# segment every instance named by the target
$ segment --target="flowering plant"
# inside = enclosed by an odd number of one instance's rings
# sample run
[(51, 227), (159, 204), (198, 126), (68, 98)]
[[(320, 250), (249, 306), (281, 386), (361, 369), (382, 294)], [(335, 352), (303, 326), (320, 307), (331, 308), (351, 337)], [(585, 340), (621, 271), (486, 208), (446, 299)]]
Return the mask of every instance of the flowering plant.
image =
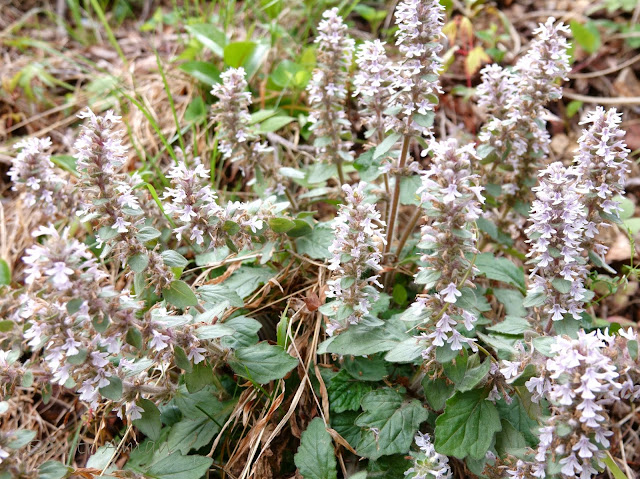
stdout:
[[(296, 144), (267, 126), (270, 115), (252, 111), (251, 75), (240, 65), (226, 69), (211, 91), (214, 152), (198, 155), (174, 138), (168, 165), (159, 160), (155, 179), (126, 144), (124, 120), (113, 112), (80, 112), (81, 132), (73, 147), (73, 178), (50, 161), (50, 138), (21, 140), (9, 171), (15, 204), (33, 213), (33, 229), (2, 291), (0, 333), (1, 415), (17, 415), (21, 391), (30, 390), (45, 402), (70, 394), (84, 415), (76, 438), (95, 446), (86, 468), (74, 467), (74, 456), (29, 468), (25, 459), (36, 432), (18, 428), (0, 432), (0, 477), (69, 477), (78, 474), (165, 478), (252, 477), (357, 478), (374, 477), (590, 478), (615, 465), (609, 450), (614, 442), (620, 447), (620, 417), (640, 402), (640, 364), (637, 331), (599, 319), (598, 270), (618, 275), (609, 285), (617, 288), (636, 271), (630, 267), (619, 273), (606, 264), (608, 245), (603, 233), (621, 228), (620, 201), (631, 166), (618, 111), (599, 107), (583, 114), (584, 129), (572, 162), (553, 161), (546, 122), (569, 71), (567, 27), (551, 19), (534, 30), (535, 39), (513, 67), (486, 66), (481, 73), (475, 101), (486, 118), (476, 136), (457, 127), (434, 128), (441, 95), (444, 10), (436, 0), (403, 0), (395, 11), (395, 47), (378, 40), (355, 43), (337, 7), (326, 11), (317, 27), (315, 67), (306, 88), (309, 115), (298, 118), (309, 145)], [(224, 171), (240, 172), (233, 186), (219, 183)], [(119, 432), (106, 440), (107, 419)]]

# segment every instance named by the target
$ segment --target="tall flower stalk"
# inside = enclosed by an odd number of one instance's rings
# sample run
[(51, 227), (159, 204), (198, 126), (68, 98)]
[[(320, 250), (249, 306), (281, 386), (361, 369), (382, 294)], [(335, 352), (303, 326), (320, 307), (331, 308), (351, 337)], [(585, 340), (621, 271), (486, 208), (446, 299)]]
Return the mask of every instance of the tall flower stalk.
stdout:
[(311, 110), (309, 121), (313, 123), (312, 130), (316, 139), (314, 143), (318, 151), (319, 161), (336, 164), (341, 184), (346, 182), (342, 167), (344, 161), (349, 162), (353, 160), (349, 142), (351, 125), (345, 111), (347, 92), (348, 71), (351, 65), (354, 49), (354, 41), (346, 35), (347, 27), (338, 13), (338, 7), (323, 12), (323, 18), (318, 27), (318, 35), (315, 41), (318, 45), (317, 58), (317, 67), (313, 72), (311, 80), (307, 88)]
[(167, 287), (173, 280), (173, 274), (157, 251), (148, 250), (137, 235), (144, 223), (144, 214), (134, 186), (142, 181), (138, 175), (130, 176), (120, 172), (126, 162), (126, 149), (122, 142), (122, 134), (117, 128), (121, 118), (110, 111), (100, 118), (89, 109), (78, 117), (88, 120), (75, 144), (78, 171), (82, 174), (77, 186), (81, 201), (81, 210), (77, 213), (85, 221), (93, 220), (99, 229), (96, 238), (101, 245), (106, 245), (103, 251), (103, 257), (113, 251), (118, 260), (124, 265), (130, 257), (141, 255), (148, 259), (146, 269), (157, 293)]
[[(337, 299), (328, 304), (324, 311), (330, 318), (327, 333), (331, 335), (359, 322), (369, 313), (372, 302), (378, 300), (378, 291), (372, 286), (383, 287), (378, 281), (378, 273), (381, 269), (381, 248), (382, 244), (381, 229), (384, 225), (375, 206), (367, 202), (365, 198), (366, 183), (361, 182), (354, 186), (343, 185), (342, 188), (346, 196), (346, 204), (342, 205), (333, 226), (335, 238), (329, 249), (332, 254), (328, 268), (334, 274), (327, 283), (329, 290), (326, 297)], [(367, 276), (368, 271), (373, 271), (373, 275)]]
[(426, 251), (421, 260), (426, 264), (420, 267), (415, 279), (417, 283), (424, 285), (425, 292), (419, 295), (409, 310), (412, 318), (424, 320), (425, 324), (420, 327), (427, 331), (420, 338), (427, 344), (422, 356), (429, 357), (435, 347), (441, 347), (448, 343), (453, 350), (461, 350), (464, 343), (473, 344), (455, 328), (460, 323), (470, 332), (477, 318), (472, 311), (467, 311), (456, 304), (464, 288), (474, 287), (473, 280), (476, 270), (471, 259), (477, 253), (476, 246), (475, 221), (480, 215), (480, 204), (484, 202), (482, 187), (477, 185), (478, 175), (471, 174), (472, 162), (478, 160), (474, 148), (470, 145), (460, 147), (454, 138), (446, 141), (434, 143), (433, 148), (434, 153), (432, 166), (423, 176), (420, 190), (426, 223), (422, 228), (422, 236), (419, 247)]
[(438, 103), (438, 94), (442, 92), (438, 80), (438, 71), (441, 65), (441, 59), (437, 56), (442, 47), (438, 41), (441, 36), (444, 22), (444, 9), (437, 0), (407, 0), (400, 3), (396, 10), (396, 23), (398, 27), (396, 43), (403, 56), (400, 62), (393, 67), (393, 78), (392, 87), (394, 92), (389, 102), (390, 110), (396, 114), (386, 115), (386, 130), (401, 134), (402, 144), (397, 163), (386, 168), (387, 172), (395, 177), (395, 183), (387, 218), (386, 254), (391, 250), (396, 228), (402, 177), (409, 173), (406, 168), (413, 136), (430, 135), (434, 105)]

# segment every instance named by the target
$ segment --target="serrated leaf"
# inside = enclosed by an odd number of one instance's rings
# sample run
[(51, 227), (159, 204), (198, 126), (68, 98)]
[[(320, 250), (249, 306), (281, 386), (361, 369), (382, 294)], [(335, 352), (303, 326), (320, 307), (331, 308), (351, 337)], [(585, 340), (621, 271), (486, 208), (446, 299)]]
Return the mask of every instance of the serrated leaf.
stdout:
[(510, 405), (501, 399), (495, 403), (501, 417), (512, 425), (516, 430), (520, 432), (526, 441), (528, 446), (533, 447), (538, 444), (538, 437), (535, 431), (539, 424), (537, 420), (529, 416), (522, 402), (518, 396), (514, 394)]
[(384, 455), (389, 455), (399, 453), (407, 453), (421, 423), (426, 421), (428, 414), (425, 408), (416, 399), (406, 401), (403, 395), (392, 389), (380, 389), (369, 393), (362, 399), (362, 407), (364, 411), (356, 420), (356, 425), (366, 428), (356, 449), (359, 455), (372, 459), (376, 459)]
[(355, 411), (359, 409), (361, 401), (366, 394), (372, 390), (372, 387), (366, 383), (355, 379), (345, 371), (343, 369), (330, 380), (327, 385), (327, 391), (329, 395), (329, 403), (332, 411), (339, 413), (350, 410)]
[(169, 303), (179, 308), (183, 309), (192, 306), (196, 306), (198, 302), (197, 298), (188, 284), (180, 280), (174, 280), (169, 287), (163, 290), (163, 298)]
[(501, 424), (498, 412), (494, 404), (487, 400), (487, 392), (483, 390), (474, 390), (456, 393), (453, 397), (447, 400), (444, 412), (436, 419), (435, 438), (435, 447), (437, 452), (462, 459), (468, 456), (475, 459), (482, 459), (491, 446), (495, 434), (501, 430)]
[(298, 253), (306, 255), (314, 259), (326, 259), (332, 256), (328, 249), (335, 238), (335, 234), (331, 228), (324, 226), (316, 225), (310, 234), (296, 239), (296, 245)]
[(442, 410), (445, 406), (446, 400), (454, 393), (455, 385), (452, 383), (447, 381), (444, 377), (438, 378), (432, 380), (426, 375), (422, 382), (422, 386), (425, 393), (425, 396), (430, 406), (436, 411)]
[(491, 362), (488, 358), (483, 363), (478, 366), (469, 369), (465, 372), (464, 376), (460, 382), (456, 386), (456, 390), (463, 392), (468, 391), (472, 389), (481, 382), (488, 373), (491, 367)]
[(294, 461), (300, 473), (304, 479), (337, 479), (337, 463), (331, 437), (327, 431), (322, 419), (316, 416), (309, 424), (306, 430), (302, 433), (300, 445), (297, 452), (294, 457)]
[(260, 384), (264, 384), (277, 379), (281, 379), (295, 367), (297, 366), (298, 360), (290, 355), (280, 347), (271, 345), (265, 342), (262, 342), (251, 346), (237, 349), (229, 360), (229, 364), (238, 375)]

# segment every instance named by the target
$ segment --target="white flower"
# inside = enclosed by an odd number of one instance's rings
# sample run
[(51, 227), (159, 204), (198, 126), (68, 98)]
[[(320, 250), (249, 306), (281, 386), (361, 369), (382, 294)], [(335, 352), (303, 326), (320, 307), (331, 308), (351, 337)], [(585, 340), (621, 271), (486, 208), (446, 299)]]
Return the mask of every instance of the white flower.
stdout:
[(168, 344), (166, 341), (170, 339), (169, 336), (163, 334), (155, 330), (152, 331), (153, 337), (148, 345), (157, 351), (160, 351), (168, 346)]
[(116, 229), (118, 233), (124, 233), (129, 231), (127, 227), (127, 226), (131, 225), (131, 222), (126, 221), (123, 217), (119, 217), (115, 219), (115, 223), (112, 225), (112, 229)]
[(440, 291), (440, 295), (444, 295), (443, 301), (450, 303), (454, 303), (457, 301), (457, 297), (460, 297), (462, 294), (457, 288), (454, 283), (449, 283), (449, 285), (444, 289)]
[(57, 261), (59, 262), (55, 262), (51, 268), (45, 271), (46, 274), (51, 277), (55, 286), (59, 289), (63, 289), (67, 287), (71, 284), (69, 280), (69, 275), (73, 275), (74, 270), (68, 267), (66, 263), (61, 261)]

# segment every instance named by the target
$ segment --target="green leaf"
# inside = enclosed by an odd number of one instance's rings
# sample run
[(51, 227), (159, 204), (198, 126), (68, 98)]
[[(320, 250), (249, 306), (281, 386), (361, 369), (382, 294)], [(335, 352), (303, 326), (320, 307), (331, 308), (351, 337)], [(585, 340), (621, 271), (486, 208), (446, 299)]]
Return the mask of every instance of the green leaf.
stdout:
[(501, 281), (519, 288), (522, 292), (526, 291), (524, 272), (522, 268), (515, 265), (505, 257), (497, 258), (491, 253), (482, 253), (477, 256), (475, 264), (481, 273), (486, 275), (487, 278), (494, 280)]
[[(144, 243), (160, 237), (161, 235), (160, 231), (150, 226), (146, 226), (139, 229), (136, 235), (136, 237), (140, 242)], [(102, 235), (101, 236), (102, 239), (106, 239)]]
[[(516, 430), (520, 432), (526, 441), (528, 446), (534, 447), (538, 442), (538, 438), (534, 431), (539, 426), (537, 419), (531, 417), (525, 408), (520, 398), (514, 394), (510, 405), (501, 399), (495, 403), (501, 417), (512, 425)], [(535, 416), (540, 417), (539, 411), (535, 411), (539, 413)]]
[(425, 393), (425, 396), (428, 402), (434, 410), (439, 411), (445, 407), (446, 400), (453, 394), (455, 386), (454, 384), (448, 381), (443, 377), (431, 379), (426, 375), (422, 382), (422, 386)]
[(479, 366), (467, 369), (462, 380), (456, 385), (456, 389), (462, 392), (468, 391), (472, 389), (481, 382), (488, 373), (491, 367), (491, 362), (488, 358), (483, 362)]
[(165, 250), (160, 254), (165, 264), (170, 267), (183, 268), (187, 266), (189, 262), (186, 258), (176, 251), (172, 250)]
[(73, 468), (66, 466), (60, 462), (51, 460), (45, 462), (41, 465), (38, 470), (38, 479), (62, 479), (66, 477), (73, 472)]
[(14, 325), (13, 321), (9, 320), (0, 320), (0, 332), (7, 332), (12, 330), (14, 326)]
[(145, 473), (157, 479), (192, 479), (199, 478), (205, 475), (214, 460), (205, 456), (192, 455), (184, 456), (178, 452), (174, 452), (168, 456), (152, 465)]
[(11, 281), (11, 271), (8, 264), (5, 260), (0, 258), (0, 285), (10, 285)]
[(149, 258), (147, 254), (141, 253), (132, 256), (128, 258), (127, 262), (131, 270), (136, 273), (140, 273), (144, 271), (147, 267), (149, 263)]
[(331, 228), (321, 225), (316, 225), (310, 234), (296, 239), (296, 246), (299, 253), (314, 259), (327, 259), (332, 256), (328, 249), (336, 236)]
[(225, 302), (228, 302), (230, 306), (239, 307), (243, 307), (244, 303), (241, 297), (234, 291), (230, 290), (226, 284), (215, 284), (211, 285), (206, 285), (198, 288), (198, 292), (203, 300), (207, 303), (213, 304), (217, 304)]
[(524, 317), (527, 315), (527, 309), (523, 306), (524, 300), (524, 296), (520, 291), (512, 289), (500, 288), (494, 288), (493, 293), (499, 301), (505, 306), (506, 314), (511, 316)]
[(327, 385), (327, 390), (329, 397), (329, 402), (331, 410), (337, 413), (348, 411), (355, 411), (359, 409), (361, 401), (366, 394), (372, 390), (372, 387), (366, 383), (355, 379), (344, 370), (342, 370), (330, 380)]
[(185, 384), (189, 393), (194, 393), (200, 391), (206, 386), (214, 384), (214, 376), (213, 368), (203, 361), (193, 366), (192, 371), (184, 374)]
[(176, 280), (171, 283), (169, 287), (163, 290), (163, 298), (169, 303), (179, 308), (183, 309), (189, 306), (194, 306), (198, 305), (198, 300), (194, 293), (188, 284), (180, 280)]
[(295, 120), (295, 118), (288, 116), (275, 116), (266, 120), (262, 123), (260, 125), (259, 131), (262, 133), (267, 133), (274, 132), (285, 126)]
[(186, 372), (189, 373), (193, 371), (193, 366), (186, 353), (182, 347), (175, 345), (174, 348), (174, 356), (176, 365), (182, 369)]
[(388, 376), (390, 372), (390, 365), (379, 355), (376, 355), (368, 357), (350, 356), (345, 357), (343, 363), (343, 367), (352, 377), (361, 381), (379, 381)]
[(220, 83), (220, 72), (216, 66), (210, 63), (201, 61), (188, 61), (180, 65), (179, 69), (193, 77), (199, 81), (209, 86), (211, 86)]
[(24, 429), (20, 429), (8, 434), (8, 441), (5, 446), (12, 449), (19, 449), (27, 445), (34, 439), (36, 435), (36, 431)]
[(276, 272), (270, 268), (266, 267), (259, 267), (241, 266), (237, 271), (233, 273), (229, 279), (225, 281), (225, 285), (232, 291), (235, 291), (241, 298), (245, 298), (255, 291), (260, 285), (268, 281), (276, 275)]
[(235, 332), (232, 336), (226, 336), (221, 339), (221, 343), (223, 347), (233, 349), (250, 346), (258, 341), (258, 337), (257, 333), (261, 327), (261, 323), (254, 319), (243, 316), (238, 316), (225, 321), (222, 325), (232, 328)]
[(590, 21), (583, 25), (573, 19), (570, 23), (570, 27), (574, 38), (579, 45), (589, 54), (595, 53), (601, 47), (601, 40), (599, 32), (594, 23)]
[(566, 110), (566, 114), (567, 118), (572, 118), (580, 109), (583, 105), (583, 101), (573, 100), (567, 104)]
[(299, 219), (294, 220), (295, 226), (286, 233), (289, 237), (293, 237), (295, 238), (305, 236), (312, 232), (312, 227), (306, 221)]
[(607, 451), (603, 461), (607, 468), (613, 475), (615, 479), (630, 479), (626, 476), (615, 462), (609, 451)]
[(101, 395), (113, 401), (118, 401), (121, 399), (123, 391), (123, 387), (121, 379), (116, 376), (109, 377), (109, 385), (99, 389)]
[(201, 96), (196, 96), (189, 104), (185, 112), (184, 116), (184, 120), (189, 123), (201, 123), (205, 121), (207, 117), (207, 108)]
[(294, 461), (300, 473), (304, 479), (337, 479), (337, 468), (336, 455), (332, 444), (332, 440), (321, 418), (317, 417), (309, 423), (306, 430), (302, 433), (300, 445), (297, 452), (294, 457)]
[(356, 420), (356, 425), (366, 428), (356, 449), (359, 455), (372, 459), (377, 459), (382, 456), (400, 453), (407, 453), (413, 441), (415, 435), (421, 423), (426, 421), (428, 414), (425, 408), (415, 399), (406, 401), (403, 395), (395, 390), (386, 388), (370, 392), (362, 399), (362, 407), (364, 411)]
[(399, 133), (393, 133), (388, 136), (376, 147), (373, 156), (373, 160), (377, 159), (381, 157), (385, 154), (397, 143), (398, 139), (400, 139), (402, 135)]
[(249, 41), (241, 41), (228, 44), (224, 49), (224, 58), (225, 64), (233, 68), (244, 67), (248, 80), (256, 73), (263, 61), (269, 48), (268, 44), (259, 44)]
[(192, 35), (201, 43), (219, 57), (223, 57), (225, 45), (227, 44), (227, 39), (224, 33), (211, 24), (194, 24), (194, 25), (185, 25), (186, 30)]
[(468, 456), (475, 459), (482, 459), (491, 446), (495, 434), (502, 429), (498, 412), (494, 404), (487, 400), (487, 392), (483, 390), (473, 390), (466, 392), (456, 393), (453, 397), (447, 400), (444, 412), (436, 419), (435, 438), (435, 448), (440, 453), (462, 459)]
[(237, 349), (229, 360), (229, 364), (238, 375), (247, 378), (256, 383), (264, 384), (274, 380), (283, 378), (289, 372), (298, 365), (298, 360), (290, 355), (280, 347), (271, 345), (265, 342), (262, 342), (252, 346)]
[(349, 328), (344, 332), (321, 344), (326, 344), (323, 352), (327, 352), (342, 355), (354, 355), (359, 356), (373, 354), (380, 352), (385, 352), (394, 348), (397, 344), (406, 339), (408, 335), (401, 329), (402, 325), (395, 325), (388, 320), (383, 327), (368, 329), (359, 325)]
[(495, 325), (486, 328), (491, 331), (503, 334), (512, 335), (520, 335), (527, 331), (532, 329), (530, 324), (525, 318), (510, 316), (506, 316), (505, 320)]
[(127, 331), (125, 338), (126, 342), (137, 349), (141, 349), (143, 345), (142, 342), (142, 335), (140, 331), (135, 327), (131, 326)]
[(140, 399), (137, 403), (143, 410), (141, 418), (133, 421), (133, 425), (137, 427), (140, 431), (152, 440), (158, 440), (162, 428), (162, 424), (160, 418), (160, 412), (154, 403), (147, 399)]
[(268, 222), (269, 226), (274, 232), (279, 233), (285, 233), (289, 231), (295, 227), (295, 222), (291, 220), (286, 218), (281, 218), (277, 217), (275, 218), (271, 218)]
[(198, 327), (196, 331), (196, 336), (200, 339), (216, 339), (227, 336), (234, 335), (237, 331), (226, 324), (228, 323), (221, 324), (217, 323), (212, 325), (207, 325)]

